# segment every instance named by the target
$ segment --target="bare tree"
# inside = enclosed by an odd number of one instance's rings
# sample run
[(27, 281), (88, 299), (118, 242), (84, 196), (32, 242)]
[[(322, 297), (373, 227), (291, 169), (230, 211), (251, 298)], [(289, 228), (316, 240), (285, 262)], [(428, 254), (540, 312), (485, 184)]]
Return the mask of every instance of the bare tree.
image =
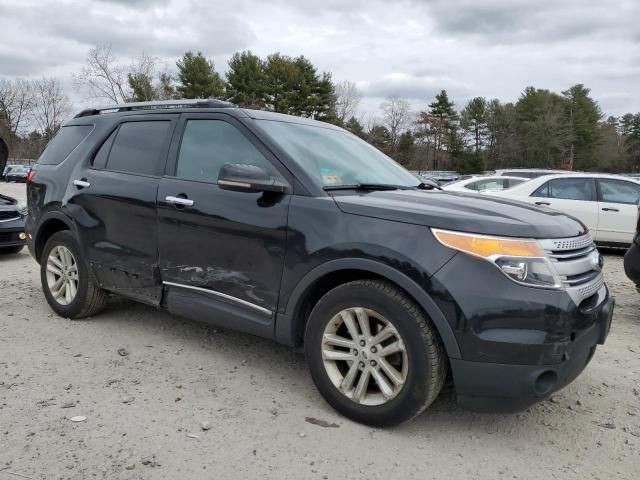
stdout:
[(343, 123), (352, 117), (355, 117), (362, 98), (362, 94), (355, 83), (345, 80), (335, 85), (336, 104), (335, 106), (337, 118)]
[(384, 125), (388, 128), (391, 135), (392, 148), (394, 153), (397, 146), (400, 135), (406, 126), (411, 114), (410, 109), (410, 105), (408, 101), (398, 96), (389, 96), (380, 106), (383, 112), (383, 119)]
[(44, 78), (32, 81), (31, 86), (33, 94), (33, 105), (31, 115), (35, 124), (46, 139), (51, 139), (57, 132), (63, 123), (71, 113), (72, 105), (70, 99), (63, 91), (59, 82), (56, 78)]
[(88, 90), (92, 98), (103, 99), (116, 103), (126, 102), (130, 96), (127, 73), (126, 68), (118, 64), (110, 45), (100, 45), (89, 50), (85, 65), (75, 77), (77, 83)]
[(0, 79), (0, 124), (4, 124), (9, 134), (7, 140), (10, 150), (15, 140), (27, 121), (28, 114), (33, 104), (33, 97), (30, 84), (28, 81), (21, 79), (10, 80)]

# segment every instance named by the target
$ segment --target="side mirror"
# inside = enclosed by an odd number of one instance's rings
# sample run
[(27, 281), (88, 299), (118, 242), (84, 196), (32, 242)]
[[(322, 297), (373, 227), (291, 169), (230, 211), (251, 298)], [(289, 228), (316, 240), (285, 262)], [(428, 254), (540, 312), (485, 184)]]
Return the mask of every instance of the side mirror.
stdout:
[(258, 166), (245, 164), (224, 164), (219, 171), (218, 180), (218, 185), (221, 189), (242, 192), (266, 192), (285, 193), (288, 187), (278, 179), (273, 177), (264, 169)]

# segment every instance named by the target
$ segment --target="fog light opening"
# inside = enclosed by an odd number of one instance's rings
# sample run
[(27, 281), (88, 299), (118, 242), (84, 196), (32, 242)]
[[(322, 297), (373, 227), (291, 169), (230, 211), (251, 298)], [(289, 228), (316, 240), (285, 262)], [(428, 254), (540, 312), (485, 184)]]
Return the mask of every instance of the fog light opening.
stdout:
[(21, 240), (25, 240), (26, 238), (26, 234), (24, 232), (20, 232), (18, 235), (19, 239)]
[(551, 370), (547, 370), (539, 375), (536, 380), (534, 388), (538, 394), (545, 394), (550, 392), (556, 383), (558, 379), (557, 373)]

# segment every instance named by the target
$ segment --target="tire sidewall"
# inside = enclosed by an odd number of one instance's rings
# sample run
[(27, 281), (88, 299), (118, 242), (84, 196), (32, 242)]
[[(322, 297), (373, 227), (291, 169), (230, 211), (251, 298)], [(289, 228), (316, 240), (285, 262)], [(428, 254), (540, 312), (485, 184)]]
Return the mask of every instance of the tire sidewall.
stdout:
[[(87, 266), (78, 243), (72, 234), (68, 231), (62, 231), (54, 234), (46, 243), (41, 257), (40, 268), (40, 273), (43, 292), (51, 308), (59, 315), (66, 318), (73, 318), (79, 315), (83, 308), (86, 301), (89, 278), (89, 274)], [(70, 250), (76, 262), (78, 273), (78, 286), (76, 295), (72, 302), (68, 305), (63, 305), (57, 302), (49, 290), (46, 273), (47, 273), (47, 261), (50, 253), (56, 246), (63, 246)]]
[[(430, 367), (430, 361), (421, 328), (417, 319), (399, 302), (393, 300), (375, 289), (357, 282), (342, 286), (330, 292), (321, 299), (311, 313), (305, 333), (305, 353), (307, 361), (318, 390), (331, 405), (342, 414), (361, 423), (377, 426), (385, 426), (396, 425), (412, 418), (423, 409), (430, 392), (428, 382)], [(322, 357), (322, 337), (327, 323), (341, 310), (354, 307), (364, 307), (375, 311), (391, 322), (401, 336), (406, 348), (409, 365), (409, 369), (406, 382), (400, 393), (387, 403), (377, 406), (366, 406), (358, 404), (346, 397), (333, 385), (326, 372)]]

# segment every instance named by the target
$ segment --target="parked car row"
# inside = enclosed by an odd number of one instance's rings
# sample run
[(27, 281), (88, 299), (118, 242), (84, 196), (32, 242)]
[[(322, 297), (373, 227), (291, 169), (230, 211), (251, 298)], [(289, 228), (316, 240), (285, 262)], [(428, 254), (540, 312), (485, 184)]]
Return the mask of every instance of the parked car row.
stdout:
[(589, 229), (596, 242), (602, 246), (626, 248), (633, 242), (638, 203), (640, 199), (640, 182), (630, 178), (615, 175), (575, 173), (570, 175), (563, 174), (542, 176), (505, 190), (488, 192), (488, 194), (521, 201), (543, 207), (547, 207), (570, 215), (582, 221)]

